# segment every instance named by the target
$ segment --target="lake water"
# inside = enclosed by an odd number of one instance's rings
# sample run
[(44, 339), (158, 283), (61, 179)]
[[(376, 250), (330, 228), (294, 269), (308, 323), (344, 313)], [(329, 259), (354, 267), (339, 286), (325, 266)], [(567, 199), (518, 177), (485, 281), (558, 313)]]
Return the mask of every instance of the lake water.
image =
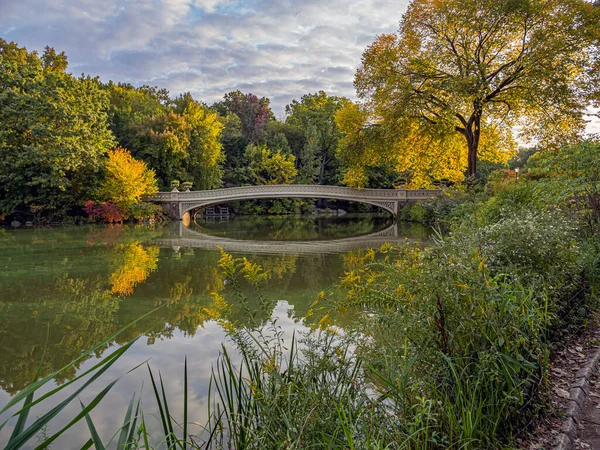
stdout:
[[(164, 227), (128, 226), (89, 226), (48, 229), (0, 230), (0, 408), (16, 393), (31, 381), (43, 356), (42, 375), (46, 375), (66, 365), (82, 352), (148, 312), (159, 309), (127, 330), (99, 352), (65, 374), (59, 382), (63, 382), (92, 366), (97, 360), (135, 337), (142, 336), (122, 358), (88, 390), (80, 395), (81, 402), (87, 403), (110, 381), (122, 377), (92, 415), (101, 436), (107, 441), (121, 424), (130, 398), (134, 392), (141, 393), (148, 415), (157, 412), (149, 386), (145, 367), (126, 373), (148, 359), (153, 369), (160, 370), (174, 410), (183, 402), (183, 360), (187, 354), (190, 380), (190, 419), (202, 425), (206, 419), (207, 390), (212, 364), (217, 360), (222, 344), (229, 345), (225, 333), (214, 320), (214, 292), (227, 292), (227, 283), (217, 265), (220, 255), (219, 247), (235, 256), (244, 256), (270, 272), (262, 292), (273, 307), (272, 313), (287, 335), (305, 326), (303, 319), (319, 292), (334, 287), (344, 273), (349, 255), (361, 249), (378, 247), (385, 242), (404, 242), (406, 238), (420, 240), (427, 239), (428, 228), (412, 225), (396, 225), (386, 216), (363, 215), (322, 218), (300, 216), (219, 218), (186, 226), (176, 222)], [(80, 448), (89, 436), (83, 422), (79, 430), (65, 435), (51, 447), (57, 449)], [(79, 412), (79, 403), (73, 402), (55, 421), (47, 432), (55, 432)], [(15, 420), (0, 432), (0, 448), (5, 445)], [(245, 323), (243, 312), (232, 307), (236, 322)], [(34, 419), (52, 405), (47, 403), (29, 415)], [(158, 420), (148, 417), (148, 426), (151, 430), (159, 427)], [(0, 424), (9, 417), (0, 415)]]

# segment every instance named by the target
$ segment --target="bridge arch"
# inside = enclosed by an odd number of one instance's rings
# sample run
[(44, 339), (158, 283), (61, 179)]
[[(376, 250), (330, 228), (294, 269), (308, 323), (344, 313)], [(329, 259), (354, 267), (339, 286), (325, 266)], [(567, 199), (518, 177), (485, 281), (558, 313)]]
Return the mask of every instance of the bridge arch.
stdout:
[(162, 247), (167, 247), (175, 249), (184, 248), (195, 248), (216, 249), (220, 247), (227, 252), (241, 252), (278, 254), (282, 253), (307, 254), (338, 253), (367, 248), (378, 248), (386, 242), (393, 243), (405, 242), (405, 238), (400, 238), (397, 223), (393, 223), (384, 229), (365, 235), (326, 240), (304, 241), (276, 241), (246, 240), (222, 237), (212, 235), (199, 232), (179, 223), (178, 228), (173, 228), (171, 236), (154, 239), (152, 243)]
[(402, 204), (426, 199), (437, 195), (442, 191), (436, 190), (418, 190), (410, 191), (402, 189), (359, 189), (337, 186), (315, 185), (267, 185), (265, 186), (248, 186), (200, 191), (182, 192), (161, 192), (149, 197), (149, 201), (163, 203), (175, 218), (182, 219), (185, 213), (198, 208), (225, 203), (233, 201), (262, 199), (285, 198), (323, 198), (361, 202), (379, 207), (395, 215)]
[(274, 196), (270, 196), (257, 196), (253, 198), (239, 197), (241, 198), (234, 197), (230, 199), (206, 202), (204, 201), (194, 205), (190, 202), (182, 204), (181, 213), (182, 215), (188, 212), (205, 207), (214, 206), (235, 201), (249, 200), (270, 199), (293, 198), (319, 198), (335, 200), (340, 200), (353, 201), (378, 207), (394, 215), (398, 213), (397, 212), (394, 204), (389, 204), (375, 201), (355, 200), (345, 198), (330, 196), (320, 196), (280, 195)]

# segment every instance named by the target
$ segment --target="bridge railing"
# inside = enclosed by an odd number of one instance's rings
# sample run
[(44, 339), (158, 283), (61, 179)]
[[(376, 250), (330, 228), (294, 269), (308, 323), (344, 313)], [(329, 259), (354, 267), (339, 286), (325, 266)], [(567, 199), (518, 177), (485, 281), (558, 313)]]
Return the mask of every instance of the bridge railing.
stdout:
[(206, 199), (214, 199), (243, 196), (250, 196), (254, 194), (263, 196), (271, 193), (276, 197), (283, 194), (288, 195), (298, 194), (304, 196), (314, 195), (315, 198), (326, 197), (330, 195), (371, 199), (377, 200), (386, 199), (393, 200), (422, 199), (431, 197), (439, 194), (440, 190), (416, 190), (394, 189), (360, 189), (338, 186), (316, 185), (303, 185), (293, 184), (291, 185), (280, 185), (246, 186), (199, 191), (179, 192), (160, 192), (149, 197), (148, 200), (160, 202), (179, 201), (192, 201)]

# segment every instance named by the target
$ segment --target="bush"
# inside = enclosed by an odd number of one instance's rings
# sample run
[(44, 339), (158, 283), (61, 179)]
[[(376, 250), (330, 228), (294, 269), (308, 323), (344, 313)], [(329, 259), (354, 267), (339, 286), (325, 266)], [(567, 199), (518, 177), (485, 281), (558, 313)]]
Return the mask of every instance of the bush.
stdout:
[(431, 217), (429, 213), (425, 207), (419, 203), (416, 203), (411, 206), (410, 211), (410, 220), (420, 222), (425, 222)]
[(505, 212), (505, 217), (495, 223), (476, 230), (475, 235), (480, 244), (481, 253), (486, 259), (486, 263), (494, 273), (510, 273), (523, 279), (542, 279), (545, 286), (566, 286), (572, 279), (577, 277), (581, 269), (580, 256), (573, 226), (561, 216), (555, 213), (523, 210)]
[(131, 206), (129, 210), (129, 217), (138, 220), (160, 219), (165, 213), (164, 209), (160, 206), (155, 204), (145, 202), (141, 202)]
[(400, 210), (398, 214), (398, 216), (399, 220), (406, 221), (411, 221), (411, 205), (410, 203), (406, 203)]
[(125, 211), (114, 203), (108, 202), (102, 202), (98, 203), (91, 201), (87, 201), (83, 209), (88, 214), (89, 218), (94, 220), (98, 219), (106, 223), (122, 223), (125, 218)]

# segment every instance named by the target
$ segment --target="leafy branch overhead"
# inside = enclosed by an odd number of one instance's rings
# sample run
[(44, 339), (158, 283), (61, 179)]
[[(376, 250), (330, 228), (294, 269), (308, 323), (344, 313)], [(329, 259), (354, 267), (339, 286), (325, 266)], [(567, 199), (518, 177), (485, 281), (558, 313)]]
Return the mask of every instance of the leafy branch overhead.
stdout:
[(338, 125), (348, 136), (342, 143), (342, 155), (350, 166), (348, 182), (361, 184), (365, 162), (358, 156), (364, 153), (381, 161), (388, 160), (396, 163), (399, 170), (412, 173), (414, 184), (425, 185), (429, 176), (459, 180), (465, 168), (467, 176), (477, 175), (477, 160), (507, 160), (516, 146), (512, 133), (518, 129), (521, 139), (552, 145), (571, 141), (581, 135), (585, 126), (582, 113), (593, 98), (593, 78), (598, 76), (593, 69), (598, 63), (600, 9), (583, 0), (515, 0), (498, 2), (493, 0), (415, 0), (409, 6), (397, 34), (380, 35), (363, 54), (361, 65), (356, 74), (355, 83), (361, 104), (348, 106), (338, 114)]

